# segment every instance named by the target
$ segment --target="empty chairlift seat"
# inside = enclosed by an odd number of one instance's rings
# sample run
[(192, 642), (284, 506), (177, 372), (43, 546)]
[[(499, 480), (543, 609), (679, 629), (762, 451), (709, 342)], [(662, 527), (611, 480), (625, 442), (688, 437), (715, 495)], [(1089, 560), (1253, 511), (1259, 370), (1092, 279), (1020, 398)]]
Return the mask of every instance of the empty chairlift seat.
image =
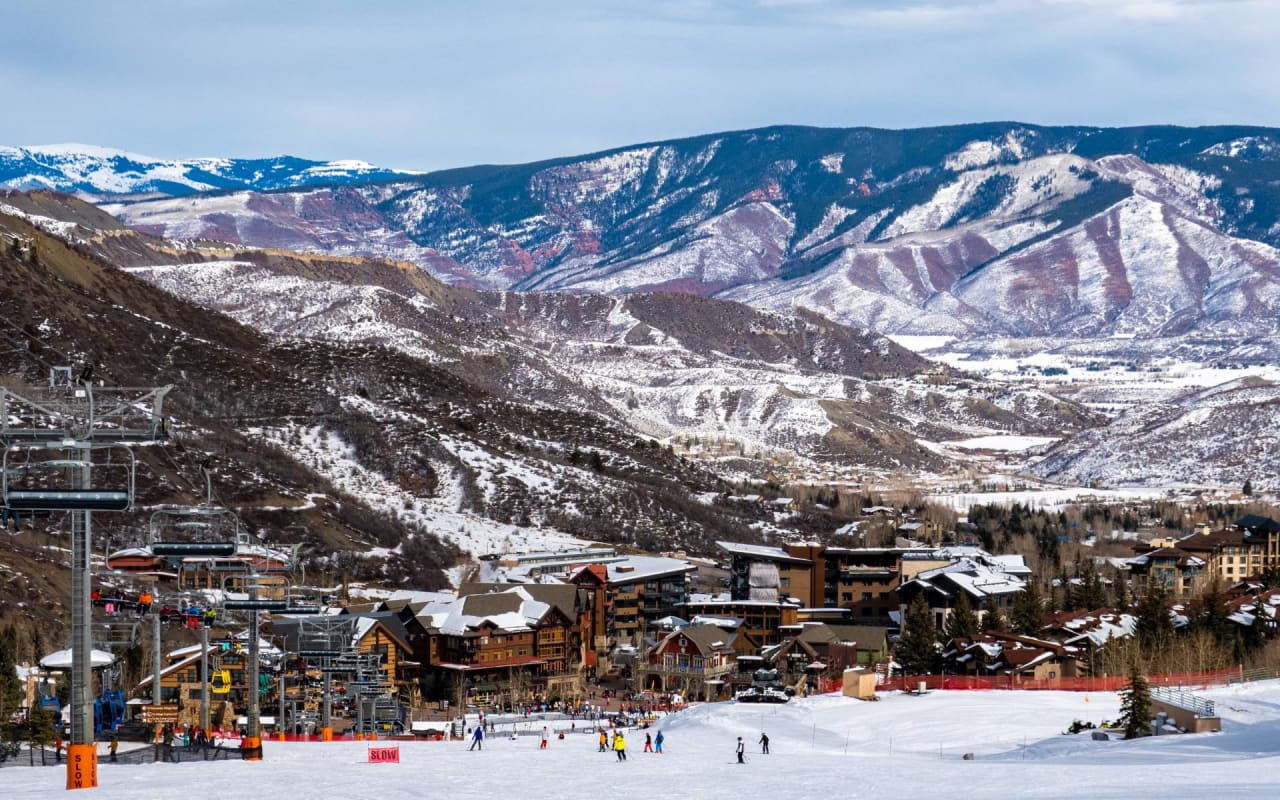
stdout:
[(163, 508), (153, 513), (150, 523), (149, 549), (155, 557), (229, 557), (237, 552), (241, 535), (238, 517), (230, 509), (209, 505), (197, 506), (175, 506)]
[(83, 443), (63, 444), (11, 445), (4, 450), (2, 477), (0, 485), (4, 506), (12, 511), (125, 511), (133, 506), (136, 462), (132, 449), (124, 445), (94, 445)]

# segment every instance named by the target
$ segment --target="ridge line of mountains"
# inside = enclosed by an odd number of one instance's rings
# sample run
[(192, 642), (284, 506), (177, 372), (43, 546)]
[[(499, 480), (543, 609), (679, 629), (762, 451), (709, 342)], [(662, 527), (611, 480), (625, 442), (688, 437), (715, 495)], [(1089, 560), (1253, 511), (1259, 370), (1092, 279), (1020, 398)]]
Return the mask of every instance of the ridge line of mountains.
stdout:
[[(180, 181), (162, 198), (155, 184), (138, 184), (139, 195), (91, 198), (133, 231), (169, 243), (141, 258), (115, 233), (94, 245), (138, 275), (280, 338), (370, 341), (439, 363), (467, 362), (463, 340), (424, 334), (469, 318), (509, 339), (485, 339), (493, 362), (521, 363), (501, 392), (525, 380), (545, 397), (571, 397), (583, 408), (627, 413), (646, 436), (721, 434), (756, 452), (781, 452), (802, 442), (805, 452), (881, 468), (934, 469), (948, 462), (929, 442), (995, 433), (1069, 437), (1103, 422), (1095, 410), (1059, 396), (936, 373), (923, 388), (908, 353), (861, 334), (943, 334), (978, 352), (1020, 341), (1051, 350), (1093, 341), (1101, 352), (1139, 352), (1146, 360), (1177, 352), (1257, 364), (1275, 363), (1280, 300), (1280, 132), (1255, 126), (1103, 128), (990, 123), (904, 131), (783, 127), (705, 135), (523, 165), (470, 167), (419, 175), (379, 173), (327, 176), (325, 186), (277, 175), (244, 188), (195, 193)], [(723, 333), (780, 330), (802, 342), (831, 323), (853, 327), (833, 339), (891, 356), (901, 369), (854, 358), (841, 368), (792, 348), (782, 377), (776, 362), (749, 378), (745, 362), (760, 356)], [(1051, 454), (1040, 474), (1066, 481), (1152, 480), (1177, 473), (1103, 464), (1065, 442)], [(1149, 403), (1126, 439), (1132, 446), (1175, 430), (1201, 400)], [(1241, 402), (1212, 401), (1249, 419), (1270, 390), (1262, 379), (1233, 394)], [(1229, 436), (1190, 479), (1223, 480), (1233, 443)], [(696, 363), (700, 371), (679, 399), (662, 370)], [(745, 315), (730, 304), (696, 305), (696, 297), (741, 302), (757, 310)], [(83, 208), (51, 212), (51, 218), (89, 218)], [(221, 246), (217, 267), (195, 269)], [(352, 258), (402, 266), (374, 269)], [(429, 285), (407, 263), (442, 281)], [(0, 179), (23, 184), (15, 167)], [(944, 380), (964, 388), (941, 392)]]

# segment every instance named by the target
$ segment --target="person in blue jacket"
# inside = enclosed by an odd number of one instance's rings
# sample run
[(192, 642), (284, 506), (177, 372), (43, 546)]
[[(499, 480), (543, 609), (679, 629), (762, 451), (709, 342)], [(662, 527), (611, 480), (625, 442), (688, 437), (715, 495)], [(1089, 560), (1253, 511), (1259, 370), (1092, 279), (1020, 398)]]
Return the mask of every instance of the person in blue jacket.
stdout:
[(478, 749), (483, 750), (484, 730), (482, 726), (477, 725), (473, 733), (471, 746), (468, 750), (473, 750)]

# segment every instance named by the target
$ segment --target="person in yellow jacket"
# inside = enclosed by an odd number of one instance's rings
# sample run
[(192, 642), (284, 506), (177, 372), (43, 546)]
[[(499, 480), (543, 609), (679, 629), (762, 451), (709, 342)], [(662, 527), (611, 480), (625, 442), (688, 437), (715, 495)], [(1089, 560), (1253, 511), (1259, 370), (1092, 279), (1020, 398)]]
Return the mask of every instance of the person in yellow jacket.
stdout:
[(599, 734), (599, 740), (598, 738), (599, 745), (598, 752), (607, 752), (607, 736), (606, 732), (602, 729)]
[(626, 761), (625, 740), (622, 732), (619, 731), (615, 734), (613, 747), (619, 761)]

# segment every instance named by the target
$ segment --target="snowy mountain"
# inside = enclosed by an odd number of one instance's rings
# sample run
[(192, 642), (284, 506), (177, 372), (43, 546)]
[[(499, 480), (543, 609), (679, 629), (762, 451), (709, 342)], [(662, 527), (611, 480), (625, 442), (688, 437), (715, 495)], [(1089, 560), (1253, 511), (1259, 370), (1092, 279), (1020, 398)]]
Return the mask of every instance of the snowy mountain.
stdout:
[(211, 238), (245, 245), (412, 260), (450, 283), (480, 288), (608, 293), (672, 290), (736, 300), (766, 309), (808, 308), (837, 321), (888, 333), (1037, 336), (1221, 334), (1280, 330), (1279, 131), (1246, 127), (1109, 129), (994, 123), (903, 131), (779, 127), (664, 142), (521, 166), (468, 168), (370, 184), (127, 202), (106, 207), (133, 228), (171, 238)]
[(1240, 486), (1247, 480), (1270, 487), (1280, 467), (1280, 384), (1252, 376), (1163, 401), (1147, 401), (1100, 428), (1082, 432), (1053, 449), (1034, 468), (1035, 474), (1056, 481), (1080, 485), (1205, 485)]
[(498, 395), (602, 414), (645, 436), (667, 441), (695, 438), (718, 443), (729, 471), (761, 469), (750, 460), (780, 454), (807, 461), (841, 461), (874, 468), (943, 469), (949, 461), (916, 440), (921, 437), (945, 440), (1002, 432), (1063, 434), (1097, 422), (1093, 415), (1034, 390), (1009, 391), (979, 382), (957, 388), (939, 380), (937, 367), (879, 336), (845, 328), (810, 312), (769, 313), (726, 302), (673, 293), (639, 293), (623, 296), (480, 292), (439, 284), (420, 275), (409, 281), (399, 267), (366, 262), (357, 273), (349, 264), (242, 253), (237, 261), (132, 267), (130, 272), (160, 287), (279, 337), (318, 341), (376, 343), (460, 373)]
[(60, 144), (19, 147), (0, 146), (0, 188), (47, 189), (98, 196), (111, 195), (159, 195), (182, 196), (203, 192), (249, 189), (259, 191), (373, 181), (404, 177), (413, 173), (385, 169), (360, 161), (314, 161), (288, 156), (259, 159), (206, 158), (177, 160), (161, 159), (93, 145)]

